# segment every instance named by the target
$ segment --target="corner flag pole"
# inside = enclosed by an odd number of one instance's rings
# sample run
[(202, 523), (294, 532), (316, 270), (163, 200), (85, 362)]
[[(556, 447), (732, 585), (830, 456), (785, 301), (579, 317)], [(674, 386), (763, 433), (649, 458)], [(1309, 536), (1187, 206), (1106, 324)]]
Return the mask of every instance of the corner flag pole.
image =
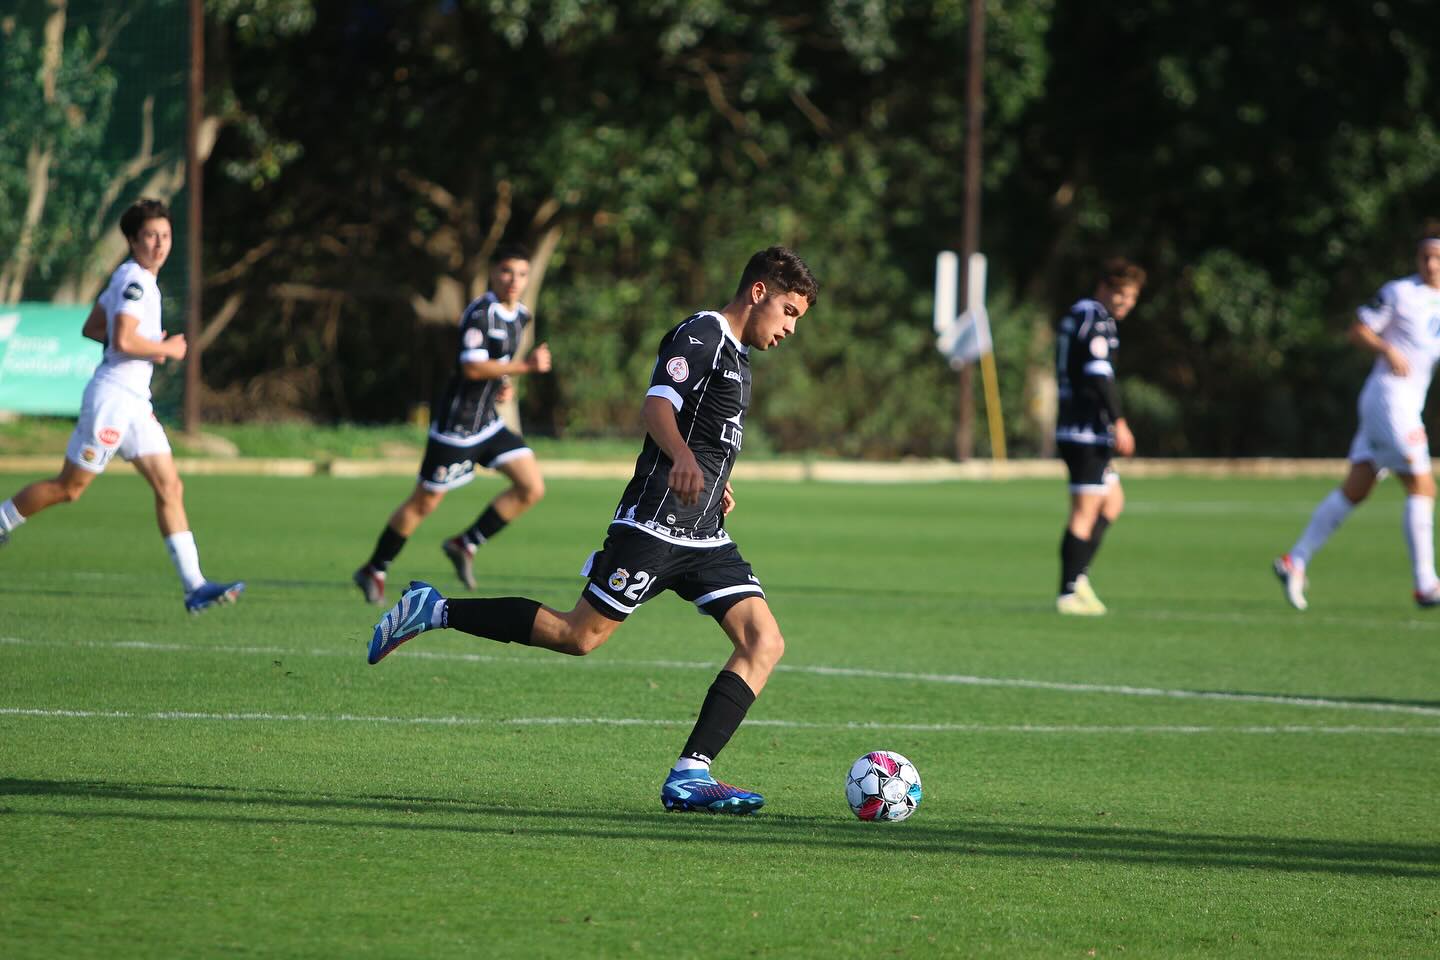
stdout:
[(983, 349), (980, 358), (988, 428), (991, 442), (992, 459), (1004, 462), (1007, 458), (1007, 454), (992, 336), (989, 329), (988, 314), (985, 308), (986, 258), (977, 252), (971, 256), (967, 268), (967, 311), (982, 328), (979, 332)]

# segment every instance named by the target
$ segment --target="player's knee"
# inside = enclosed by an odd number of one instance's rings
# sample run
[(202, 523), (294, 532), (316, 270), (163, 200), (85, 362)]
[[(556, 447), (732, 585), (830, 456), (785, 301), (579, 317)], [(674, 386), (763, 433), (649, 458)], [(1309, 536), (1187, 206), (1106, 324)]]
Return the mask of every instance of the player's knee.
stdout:
[(566, 631), (560, 652), (574, 656), (586, 656), (602, 645), (609, 636), (610, 630), (592, 625), (572, 626)]
[(524, 508), (528, 509), (534, 506), (544, 497), (546, 491), (543, 479), (537, 478), (533, 481), (517, 486), (515, 491)]
[(412, 498), (411, 505), (414, 511), (421, 517), (427, 517), (437, 508), (443, 498), (443, 493), (426, 491)]
[(777, 627), (753, 627), (747, 629), (737, 644), (743, 653), (752, 659), (765, 662), (772, 665), (778, 662), (784, 654), (785, 644), (783, 636)]
[(168, 503), (178, 503), (183, 500), (184, 488), (183, 481), (177, 476), (173, 476), (158, 484), (156, 488), (156, 494), (158, 498)]
[(84, 482), (69, 482), (62, 480), (57, 483), (59, 489), (61, 502), (70, 503), (74, 502), (82, 496), (88, 487), (88, 483)]

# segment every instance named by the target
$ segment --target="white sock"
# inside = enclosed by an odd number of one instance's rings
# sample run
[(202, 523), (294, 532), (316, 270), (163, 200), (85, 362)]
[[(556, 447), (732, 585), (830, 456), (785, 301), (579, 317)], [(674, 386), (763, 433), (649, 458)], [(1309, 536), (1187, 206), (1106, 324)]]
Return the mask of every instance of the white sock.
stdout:
[(185, 531), (165, 537), (165, 542), (184, 589), (188, 593), (194, 590), (204, 583), (205, 579), (201, 571), (197, 548), (192, 531)]
[(1291, 560), (1302, 568), (1306, 566), (1310, 558), (1321, 549), (1333, 533), (1354, 509), (1354, 505), (1337, 489), (1332, 491), (1316, 508), (1305, 530), (1290, 552)]
[(680, 757), (674, 765), (674, 770), (681, 771), (699, 769), (709, 771), (709, 763), (689, 757)]
[(441, 628), (445, 626), (445, 617), (448, 600), (441, 600), (436, 603), (432, 610), (430, 625), (431, 628)]
[(0, 506), (0, 529), (7, 533), (13, 530), (25, 522), (25, 518), (18, 511), (11, 499), (6, 499)]
[(1436, 586), (1437, 580), (1434, 558), (1433, 530), (1434, 524), (1434, 498), (1412, 495), (1406, 498), (1403, 510), (1403, 526), (1412, 564), (1415, 588), (1419, 592), (1428, 592)]

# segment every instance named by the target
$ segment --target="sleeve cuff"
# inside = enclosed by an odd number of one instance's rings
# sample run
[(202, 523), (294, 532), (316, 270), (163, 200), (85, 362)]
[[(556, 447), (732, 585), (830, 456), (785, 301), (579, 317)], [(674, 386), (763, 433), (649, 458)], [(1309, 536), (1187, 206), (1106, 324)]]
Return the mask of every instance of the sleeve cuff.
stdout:
[(669, 401), (678, 413), (683, 408), (683, 398), (673, 388), (663, 385), (656, 385), (649, 388), (646, 395), (648, 397), (652, 396), (661, 397)]

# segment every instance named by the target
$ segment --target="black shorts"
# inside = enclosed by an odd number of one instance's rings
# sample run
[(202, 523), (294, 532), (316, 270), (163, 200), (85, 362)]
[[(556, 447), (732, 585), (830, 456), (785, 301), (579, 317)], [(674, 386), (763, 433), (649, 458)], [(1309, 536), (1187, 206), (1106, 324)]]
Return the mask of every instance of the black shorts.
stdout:
[(720, 620), (733, 605), (751, 596), (765, 597), (759, 582), (733, 542), (711, 547), (680, 546), (625, 525), (612, 525), (601, 550), (592, 555), (580, 573), (590, 578), (583, 595), (600, 614), (621, 622), (647, 600), (668, 589), (696, 604), (699, 611)]
[(1072, 493), (1105, 493), (1111, 483), (1118, 481), (1118, 474), (1111, 464), (1113, 449), (1107, 445), (1074, 443), (1062, 441), (1057, 443), (1058, 453), (1067, 466), (1069, 474), (1069, 488)]
[(493, 469), (519, 456), (532, 453), (521, 436), (503, 426), (482, 441), (469, 445), (443, 440), (432, 434), (428, 440), (418, 479), (421, 485), (432, 491), (446, 491), (465, 485), (472, 480), (477, 466)]

